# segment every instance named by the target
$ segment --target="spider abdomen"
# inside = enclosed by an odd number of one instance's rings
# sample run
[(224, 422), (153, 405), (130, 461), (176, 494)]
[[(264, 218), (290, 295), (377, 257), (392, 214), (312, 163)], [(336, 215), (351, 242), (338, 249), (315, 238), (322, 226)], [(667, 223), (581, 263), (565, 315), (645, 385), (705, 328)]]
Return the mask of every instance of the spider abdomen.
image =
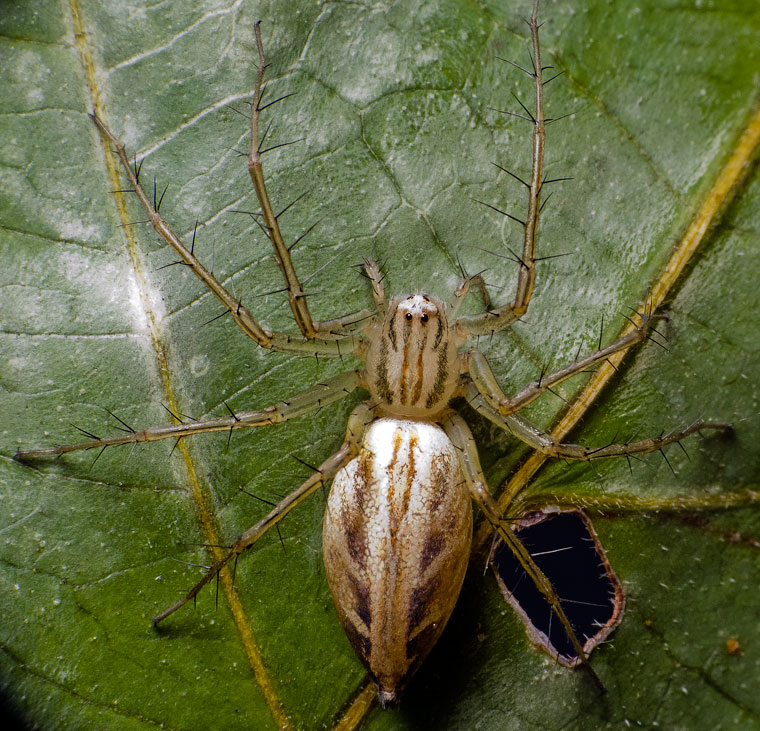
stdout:
[(441, 428), (431, 423), (387, 418), (374, 421), (367, 429), (359, 456), (340, 471), (333, 482), (324, 519), (323, 548), (327, 578), (341, 622), (356, 653), (376, 680), (381, 705), (396, 704), (405, 684), (438, 639), (456, 603), (467, 566), (472, 534), (472, 515), (470, 499), (454, 446)]

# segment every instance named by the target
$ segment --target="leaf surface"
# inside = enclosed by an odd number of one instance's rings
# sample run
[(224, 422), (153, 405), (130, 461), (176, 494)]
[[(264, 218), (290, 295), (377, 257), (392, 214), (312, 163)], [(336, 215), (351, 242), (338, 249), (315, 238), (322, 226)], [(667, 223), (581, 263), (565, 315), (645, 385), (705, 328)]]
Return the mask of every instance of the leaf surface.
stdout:
[[(237, 488), (275, 502), (309, 474), (296, 458), (317, 465), (339, 447), (353, 398), (277, 428), (188, 439), (186, 456), (167, 443), (86, 453), (28, 466), (11, 461), (15, 449), (79, 440), (72, 423), (102, 436), (119, 428), (104, 407), (135, 428), (167, 422), (166, 403), (195, 418), (267, 406), (353, 364), (261, 352), (225, 318), (210, 295), (176, 259), (147, 224), (124, 226), (115, 199), (124, 195), (131, 222), (145, 219), (132, 195), (114, 193), (103, 140), (86, 114), (97, 104), (107, 124), (140, 160), (145, 187), (170, 185), (160, 211), (187, 242), (198, 222), (195, 252), (268, 328), (294, 329), (268, 242), (246, 212), (258, 210), (245, 166), (246, 104), (255, 76), (253, 22), (261, 17), (270, 70), (270, 98), (296, 92), (272, 109), (271, 144), (304, 140), (268, 153), (264, 164), (276, 209), (307, 193), (282, 219), (290, 242), (320, 218), (319, 226), (293, 251), (316, 317), (332, 317), (370, 304), (369, 291), (352, 266), (370, 254), (387, 265), (389, 292), (421, 290), (446, 298), (460, 277), (457, 259), (471, 272), (483, 270), (496, 300), (511, 298), (517, 270), (503, 255), (520, 246), (521, 230), (472, 198), (523, 215), (524, 189), (490, 163), (530, 175), (529, 125), (494, 109), (518, 110), (510, 92), (531, 99), (530, 80), (497, 56), (527, 65), (527, 4), (433, 2), (387, 5), (240, 2), (133, 4), (117, 2), (7, 4), (0, 22), (3, 109), (0, 148), (0, 333), (2, 394), (0, 678), (11, 705), (40, 728), (213, 729), (332, 728), (366, 679), (336, 619), (321, 564), (321, 496), (309, 499), (240, 563), (235, 581), (242, 609), (234, 617), (222, 592), (216, 609), (212, 587), (156, 633), (149, 620), (195, 583), (209, 558), (198, 495), (203, 495), (209, 524), (228, 543), (270, 509)], [(544, 466), (524, 493), (532, 498), (619, 501), (592, 519), (628, 597), (627, 617), (593, 661), (610, 692), (601, 699), (583, 675), (562, 668), (533, 648), (477, 556), (451, 623), (397, 711), (369, 711), (366, 729), (619, 728), (624, 724), (672, 728), (758, 728), (758, 510), (746, 499), (758, 486), (758, 339), (760, 186), (756, 167), (667, 300), (666, 351), (651, 342), (636, 350), (571, 439), (592, 445), (657, 434), (701, 417), (735, 424), (734, 440), (692, 439), (666, 453), (637, 462)], [(548, 127), (547, 175), (574, 179), (556, 184), (541, 225), (540, 255), (570, 254), (541, 263), (535, 297), (525, 322), (481, 345), (506, 392), (596, 346), (602, 314), (608, 343), (651, 286), (757, 105), (760, 13), (752, 0), (688, 6), (651, 1), (636, 4), (557, 2), (542, 7), (544, 62), (565, 73), (546, 87), (548, 116), (573, 115)], [(513, 472), (529, 451), (467, 410), (493, 490)], [(552, 424), (565, 403), (549, 394), (525, 411), (541, 427)], [(707, 510), (713, 496), (731, 493), (731, 510)], [(570, 401), (585, 380), (580, 376), (556, 390)]]

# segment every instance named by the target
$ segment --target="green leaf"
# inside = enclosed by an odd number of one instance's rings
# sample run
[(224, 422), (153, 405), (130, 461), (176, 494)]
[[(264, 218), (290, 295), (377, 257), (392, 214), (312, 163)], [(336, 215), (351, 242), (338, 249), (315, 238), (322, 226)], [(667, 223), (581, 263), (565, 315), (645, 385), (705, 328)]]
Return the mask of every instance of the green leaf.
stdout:
[[(145, 187), (170, 185), (161, 212), (187, 242), (198, 220), (195, 254), (270, 328), (293, 330), (273, 253), (253, 219), (236, 211), (258, 209), (245, 166), (246, 109), (255, 76), (253, 22), (261, 17), (273, 96), (297, 92), (272, 109), (271, 143), (304, 140), (266, 155), (265, 168), (276, 209), (308, 193), (282, 220), (289, 242), (320, 218), (322, 222), (293, 252), (317, 318), (335, 316), (371, 303), (365, 282), (351, 267), (370, 254), (387, 265), (391, 293), (420, 289), (446, 298), (459, 279), (458, 258), (471, 273), (482, 269), (497, 301), (511, 298), (517, 270), (488, 252), (520, 247), (520, 228), (471, 200), (477, 198), (520, 215), (526, 205), (524, 189), (490, 163), (496, 161), (525, 177), (530, 169), (529, 124), (492, 109), (517, 109), (510, 92), (531, 99), (530, 80), (497, 56), (528, 65), (526, 7), (452, 2), (381, 4), (117, 2), (5, 3), (0, 23), (3, 110), (0, 143), (1, 517), (0, 681), (10, 702), (29, 723), (45, 728), (277, 728), (263, 688), (254, 676), (245, 640), (221, 592), (217, 610), (212, 587), (155, 632), (149, 619), (191, 587), (210, 558), (192, 486), (207, 497), (212, 522), (228, 543), (270, 509), (237, 488), (273, 501), (295, 488), (308, 472), (294, 457), (315, 465), (337, 450), (355, 397), (278, 428), (188, 439), (189, 460), (168, 443), (84, 453), (26, 466), (10, 459), (16, 449), (78, 441), (73, 424), (100, 435), (119, 429), (105, 407), (136, 429), (170, 421), (162, 405), (174, 397), (181, 412), (196, 418), (269, 405), (352, 364), (263, 353), (225, 318), (209, 294), (175, 258), (147, 224), (123, 227), (101, 137), (87, 115), (97, 100), (108, 127), (142, 159)], [(758, 487), (758, 343), (760, 182), (755, 168), (667, 302), (667, 352), (650, 342), (638, 349), (571, 439), (591, 445), (657, 434), (701, 417), (735, 424), (734, 440), (694, 439), (667, 452), (674, 475), (658, 454), (633, 464), (547, 465), (528, 488), (532, 500), (548, 494), (619, 501), (619, 509), (592, 518), (629, 598), (624, 623), (592, 659), (609, 692), (601, 699), (582, 672), (564, 670), (534, 648), (477, 556), (451, 623), (396, 711), (370, 710), (367, 729), (621, 728), (624, 724), (670, 728), (759, 727), (757, 598), (760, 521), (752, 503), (725, 510), (683, 509), (676, 499), (732, 494), (739, 503)], [(754, 1), (680, 3), (649, 0), (643, 3), (550, 2), (541, 10), (544, 62), (566, 73), (546, 87), (548, 116), (573, 115), (548, 127), (547, 174), (574, 180), (556, 184), (541, 225), (540, 255), (571, 254), (541, 263), (535, 296), (525, 322), (481, 345), (507, 392), (596, 345), (602, 314), (607, 343), (646, 294), (757, 105), (760, 16)], [(281, 539), (269, 534), (239, 564), (236, 580), (243, 626), (250, 629), (275, 696), (295, 729), (331, 728), (366, 678), (336, 619), (321, 565), (321, 497), (316, 494), (284, 520)], [(493, 489), (512, 473), (528, 450), (467, 411)], [(549, 394), (525, 411), (540, 426), (549, 426), (565, 404)], [(570, 400), (585, 380), (581, 376), (557, 390)], [(145, 218), (133, 196), (125, 195), (131, 221)], [(669, 510), (631, 510), (645, 500)]]

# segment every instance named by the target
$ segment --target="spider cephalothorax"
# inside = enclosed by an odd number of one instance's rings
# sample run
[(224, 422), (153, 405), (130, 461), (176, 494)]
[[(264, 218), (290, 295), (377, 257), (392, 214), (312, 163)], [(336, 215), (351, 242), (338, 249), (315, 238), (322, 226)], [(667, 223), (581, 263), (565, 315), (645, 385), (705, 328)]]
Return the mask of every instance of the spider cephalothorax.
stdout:
[(400, 295), (391, 299), (382, 325), (376, 330), (367, 355), (367, 387), (372, 397), (377, 400), (382, 412), (395, 416), (428, 417), (446, 407), (456, 388), (459, 374), (457, 346), (447, 319), (445, 305), (439, 299), (423, 294)]

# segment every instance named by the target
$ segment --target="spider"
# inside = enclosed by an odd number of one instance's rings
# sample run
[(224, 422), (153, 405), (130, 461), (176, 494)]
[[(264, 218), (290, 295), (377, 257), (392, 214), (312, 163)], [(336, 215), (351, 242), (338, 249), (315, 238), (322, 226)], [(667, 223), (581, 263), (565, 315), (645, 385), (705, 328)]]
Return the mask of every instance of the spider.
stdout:
[[(528, 386), (513, 397), (507, 399), (491, 375), (484, 358), (476, 351), (465, 350), (464, 337), (498, 332), (522, 317), (530, 302), (535, 274), (536, 240), (543, 180), (542, 160), (544, 131), (540, 58), (535, 17), (533, 23), (536, 101), (533, 142), (534, 164), (529, 185), (529, 204), (517, 291), (510, 304), (490, 309), (481, 316), (458, 317), (458, 309), (469, 288), (482, 284), (477, 277), (466, 277), (447, 302), (419, 293), (386, 299), (381, 272), (375, 263), (368, 260), (363, 269), (371, 284), (377, 312), (360, 312), (326, 323), (314, 322), (268, 197), (261, 166), (258, 129), (264, 60), (260, 50), (260, 70), (251, 118), (252, 147), (249, 167), (262, 207), (261, 223), (273, 242), (287, 285), (291, 307), (301, 333), (300, 337), (268, 332), (209, 274), (173, 234), (141, 189), (136, 172), (130, 171), (124, 150), (101, 123), (102, 130), (115, 145), (136, 190), (158, 230), (222, 302), (240, 327), (259, 344), (277, 351), (327, 355), (352, 353), (365, 363), (365, 368), (333, 379), (268, 410), (235, 414), (225, 419), (150, 429), (115, 439), (94, 439), (90, 443), (48, 451), (57, 454), (74, 449), (184, 436), (205, 431), (239, 429), (273, 423), (293, 417), (343, 396), (347, 391), (362, 388), (370, 393), (370, 401), (353, 412), (346, 442), (299, 491), (284, 502), (256, 529), (261, 532), (277, 522), (300, 500), (353, 461), (358, 450), (370, 451), (370, 439), (382, 425), (399, 430), (401, 445), (409, 449), (415, 435), (439, 434), (438, 425), (457, 452), (458, 469), (453, 467), (454, 483), (466, 482), (479, 506), (522, 559), (525, 569), (543, 590), (563, 623), (562, 605), (515, 539), (485, 490), (472, 438), (458, 414), (449, 411), (450, 400), (462, 395), (484, 416), (542, 452), (570, 459), (588, 459), (655, 450), (701, 428), (715, 428), (719, 425), (698, 424), (666, 437), (594, 451), (558, 444), (517, 415), (518, 410), (558, 382), (645, 338), (652, 321), (647, 311), (638, 312), (636, 330), (628, 337)], [(393, 703), (408, 678), (407, 668), (397, 680), (383, 681), (377, 669), (381, 698)], [(393, 364), (382, 351), (394, 352), (392, 338), (409, 331), (407, 356)], [(255, 530), (244, 535), (224, 562), (236, 561), (239, 553), (251, 546)], [(207, 575), (206, 581), (217, 575), (223, 564), (217, 564)], [(442, 447), (424, 454), (445, 454)], [(174, 607), (155, 618), (160, 622)], [(200, 584), (184, 601), (197, 594)], [(354, 640), (360, 646), (366, 635)], [(434, 351), (445, 355), (433, 359)], [(437, 348), (432, 347), (441, 332)]]
[[(419, 291), (386, 298), (381, 268), (370, 258), (361, 267), (371, 287), (375, 310), (363, 310), (326, 321), (314, 320), (290, 253), (268, 192), (262, 165), (266, 130), (262, 132), (261, 113), (274, 103), (263, 101), (266, 64), (260, 30), (256, 25), (258, 68), (251, 110), (248, 168), (261, 209), (253, 218), (272, 243), (299, 334), (269, 331), (202, 264), (159, 213), (160, 201), (145, 192), (122, 144), (95, 114), (93, 120), (115, 148), (128, 179), (156, 231), (223, 305), (240, 329), (258, 345), (277, 352), (326, 356), (354, 355), (363, 366), (331, 378), (268, 408), (212, 419), (134, 430), (125, 424), (125, 435), (44, 449), (18, 452), (21, 460), (82, 450), (272, 425), (300, 416), (361, 389), (370, 395), (350, 415), (344, 443), (301, 486), (276, 505), (268, 515), (242, 534), (231, 548), (182, 599), (153, 618), (157, 626), (199, 592), (303, 500), (333, 479), (324, 521), (323, 549), (326, 573), (339, 616), (354, 649), (372, 675), (382, 707), (397, 704), (408, 681), (437, 641), (457, 600), (469, 557), (472, 527), (471, 501), (475, 502), (538, 589), (567, 634), (582, 667), (601, 689), (603, 685), (589, 663), (587, 639), (577, 637), (555, 590), (519, 539), (488, 490), (473, 436), (451, 402), (461, 397), (482, 416), (543, 454), (564, 459), (586, 461), (657, 451), (703, 429), (724, 430), (728, 425), (699, 421), (663, 436), (594, 448), (561, 443), (526, 420), (517, 412), (557, 384), (646, 339), (654, 319), (646, 307), (635, 312), (629, 334), (534, 381), (512, 396), (505, 395), (482, 353), (466, 344), (470, 338), (504, 331), (527, 313), (536, 279), (537, 235), (544, 186), (548, 184), (543, 167), (546, 120), (543, 101), (544, 77), (539, 44), (536, 0), (529, 23), (532, 44), (531, 67), (522, 70), (533, 79), (534, 105), (523, 109), (532, 126), (532, 168), (529, 182), (517, 178), (527, 191), (528, 203), (514, 299), (500, 306), (492, 306), (482, 275), (465, 276), (446, 300)], [(459, 315), (460, 306), (471, 289), (478, 287), (487, 305), (479, 315)]]

